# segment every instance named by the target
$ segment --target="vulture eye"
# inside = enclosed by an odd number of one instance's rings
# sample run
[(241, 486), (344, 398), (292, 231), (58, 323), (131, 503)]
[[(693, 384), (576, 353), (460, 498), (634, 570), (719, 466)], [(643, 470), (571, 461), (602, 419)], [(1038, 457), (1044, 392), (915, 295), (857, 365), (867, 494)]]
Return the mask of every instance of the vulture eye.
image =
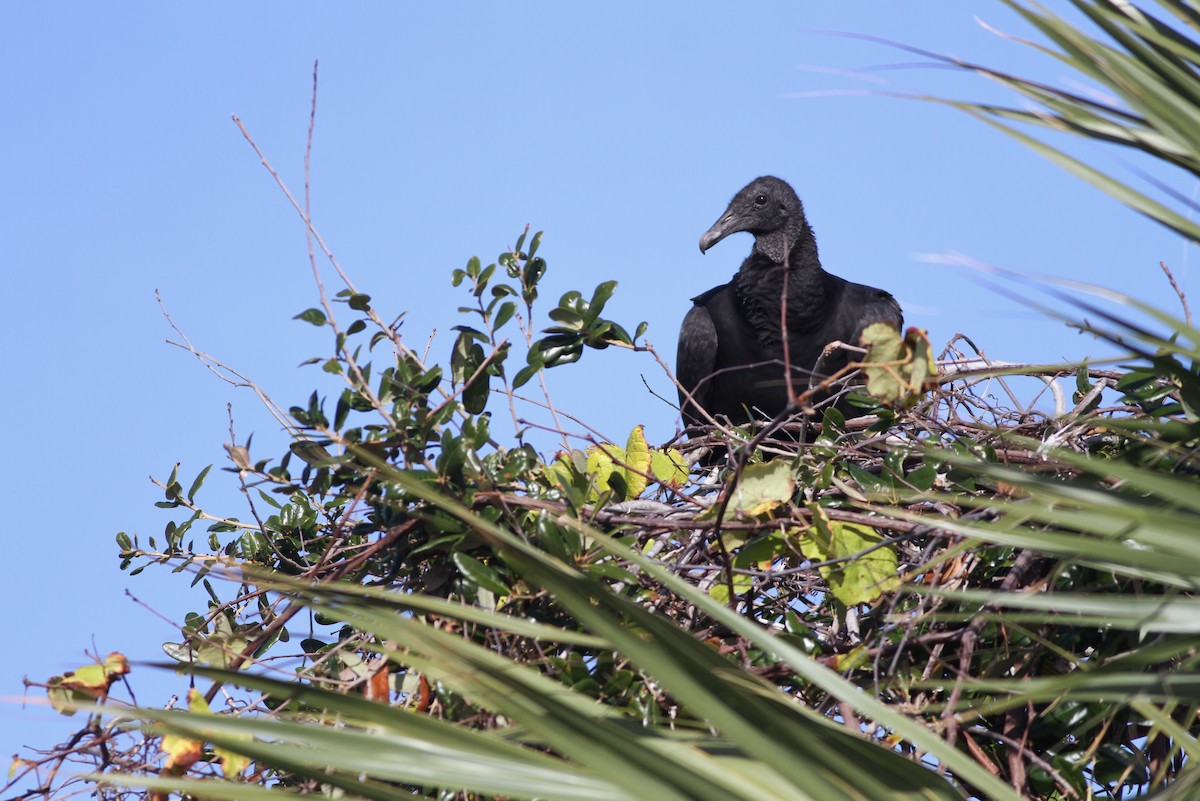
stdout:
[(766, 205), (768, 199), (765, 194), (758, 194), (755, 199), (754, 202), (756, 206), (762, 206)]

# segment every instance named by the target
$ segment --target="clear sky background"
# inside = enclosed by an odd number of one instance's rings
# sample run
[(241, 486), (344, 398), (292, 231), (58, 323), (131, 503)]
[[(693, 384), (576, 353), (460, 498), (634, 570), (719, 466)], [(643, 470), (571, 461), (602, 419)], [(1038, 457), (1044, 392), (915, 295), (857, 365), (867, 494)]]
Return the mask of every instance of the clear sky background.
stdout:
[[(613, 278), (621, 282), (608, 314), (623, 323), (650, 322), (647, 339), (672, 360), (678, 326), (693, 295), (727, 280), (750, 249), (749, 235), (732, 236), (702, 257), (696, 242), (742, 185), (768, 172), (789, 180), (804, 200), (827, 270), (889, 290), (939, 347), (957, 332), (967, 333), (994, 358), (1028, 361), (1077, 359), (1105, 348), (986, 289), (965, 269), (932, 264), (917, 255), (958, 253), (1005, 268), (1095, 282), (1175, 310), (1175, 299), (1157, 264), (1165, 259), (1195, 296), (1194, 257), (1174, 238), (985, 125), (949, 108), (866, 93), (914, 89), (958, 97), (1004, 99), (1006, 93), (987, 81), (930, 68), (847, 73), (916, 59), (880, 44), (826, 35), (822, 28), (871, 34), (1061, 82), (1076, 80), (1065, 68), (983, 28), (974, 17), (1019, 36), (1030, 32), (997, 0), (947, 2), (575, 3), (7, 3), (0, 7), (0, 221), (4, 281), (2, 418), (6, 423), (4, 559), (0, 561), (0, 754), (52, 743), (80, 724), (44, 709), (37, 691), (22, 708), (22, 675), (41, 680), (85, 662), (84, 649), (153, 661), (178, 633), (167, 621), (204, 608), (205, 596), (163, 569), (132, 577), (118, 571), (116, 531), (159, 536), (169, 518), (147, 476), (166, 477), (176, 460), (186, 481), (211, 462), (223, 465), (230, 402), (239, 437), (255, 432), (255, 457), (280, 454), (286, 441), (251, 393), (220, 383), (169, 339), (154, 291), (197, 346), (251, 376), (284, 406), (339, 389), (334, 379), (299, 362), (333, 353), (326, 333), (290, 318), (317, 301), (300, 221), (229, 118), (237, 113), (294, 192), (301, 193), (313, 61), (321, 61), (312, 175), (314, 221), (356, 283), (385, 313), (409, 312), (404, 330), (415, 347), (438, 329), (431, 353), (446, 359), (465, 295), (448, 278), (474, 254), (490, 262), (529, 224), (544, 233), (545, 300)], [(610, 349), (550, 375), (555, 402), (619, 441), (639, 422), (654, 443), (673, 436), (678, 414), (645, 389), (673, 396), (670, 383), (648, 356)], [(199, 500), (214, 513), (246, 515), (229, 475), (214, 472)], [(162, 705), (184, 682), (137, 668), (131, 678), (143, 704)], [(1098, 150), (1100, 163), (1129, 176), (1125, 157)]]

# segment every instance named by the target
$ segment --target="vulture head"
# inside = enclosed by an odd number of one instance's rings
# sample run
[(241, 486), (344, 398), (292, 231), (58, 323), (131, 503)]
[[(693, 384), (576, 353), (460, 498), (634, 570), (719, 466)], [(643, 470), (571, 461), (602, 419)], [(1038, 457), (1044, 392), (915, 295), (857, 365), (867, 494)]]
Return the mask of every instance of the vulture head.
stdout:
[(713, 226), (700, 237), (699, 246), (702, 253), (731, 234), (744, 231), (755, 235), (754, 251), (779, 264), (783, 263), (787, 255), (807, 226), (801, 201), (788, 183), (776, 177), (764, 176), (754, 180), (735, 195), (726, 210)]

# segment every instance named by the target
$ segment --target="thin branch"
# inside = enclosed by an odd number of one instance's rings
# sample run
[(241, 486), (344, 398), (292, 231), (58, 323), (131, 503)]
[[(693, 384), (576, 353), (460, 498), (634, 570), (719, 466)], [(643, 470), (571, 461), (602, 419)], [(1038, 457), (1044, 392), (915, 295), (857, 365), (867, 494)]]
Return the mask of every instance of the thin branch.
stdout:
[(1181, 304), (1185, 317), (1185, 321), (1189, 327), (1193, 327), (1192, 315), (1184, 292), (1176, 280), (1175, 276), (1168, 266), (1165, 261), (1160, 261), (1160, 267), (1165, 274), (1171, 286), (1175, 292)]

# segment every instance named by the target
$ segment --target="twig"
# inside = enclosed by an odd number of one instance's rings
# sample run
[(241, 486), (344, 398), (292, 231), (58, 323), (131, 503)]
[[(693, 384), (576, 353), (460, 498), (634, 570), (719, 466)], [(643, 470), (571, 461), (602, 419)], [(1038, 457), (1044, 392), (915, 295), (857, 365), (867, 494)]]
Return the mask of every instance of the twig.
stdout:
[(166, 310), (159, 291), (155, 289), (155, 296), (164, 317), (173, 330), (181, 337), (182, 343), (167, 340), (168, 344), (178, 347), (191, 353), (211, 372), (220, 380), (233, 386), (251, 389), (259, 398), (263, 405), (284, 429), (294, 435), (299, 435), (299, 430), (291, 419), (266, 393), (259, 385), (237, 371), (208, 354), (198, 350), (183, 331), (176, 324)]
[(1180, 301), (1185, 315), (1185, 321), (1190, 328), (1193, 325), (1191, 312), (1184, 292), (1181, 287), (1177, 282), (1175, 277), (1165, 261), (1160, 261), (1160, 266)]
[(787, 313), (788, 289), (788, 282), (790, 271), (790, 251), (785, 253), (783, 267), (782, 287), (780, 305), (780, 320), (785, 388), (789, 406), (795, 403), (795, 396), (792, 378), (792, 365), (790, 357), (790, 348)]

